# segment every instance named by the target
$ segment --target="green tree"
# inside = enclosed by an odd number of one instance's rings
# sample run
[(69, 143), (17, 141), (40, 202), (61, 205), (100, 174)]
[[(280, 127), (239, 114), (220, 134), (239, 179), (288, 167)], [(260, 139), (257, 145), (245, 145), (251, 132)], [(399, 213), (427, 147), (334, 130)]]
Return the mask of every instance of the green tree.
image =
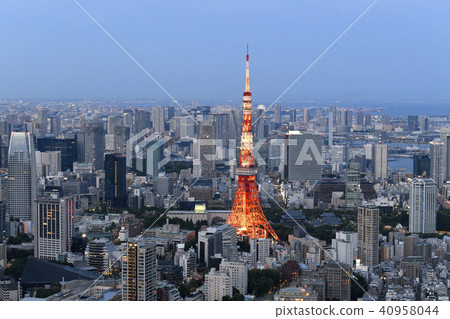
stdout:
[(248, 272), (248, 278), (249, 282), (248, 286), (249, 292), (253, 294), (257, 297), (262, 297), (270, 291), (274, 289), (279, 286), (280, 280), (280, 274), (277, 270), (269, 269), (265, 269), (261, 270), (257, 269), (253, 269)]
[(352, 273), (352, 277), (353, 275), (355, 280), (351, 279), (351, 300), (354, 301), (363, 296), (365, 292), (368, 288), (368, 285), (364, 277), (357, 273)]

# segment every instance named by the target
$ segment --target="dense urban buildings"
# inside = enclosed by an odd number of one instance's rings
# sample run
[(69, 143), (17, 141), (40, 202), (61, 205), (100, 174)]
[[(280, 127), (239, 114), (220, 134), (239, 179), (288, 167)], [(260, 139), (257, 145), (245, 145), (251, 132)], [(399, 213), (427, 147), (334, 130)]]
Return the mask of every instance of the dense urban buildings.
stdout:
[(279, 103), (271, 107), (260, 102), (253, 107), (249, 84), (246, 80), (243, 104), (233, 101), (208, 103), (180, 102), (185, 109), (154, 100), (65, 102), (57, 101), (6, 101), (0, 107), (0, 300), (152, 300), (156, 301), (245, 300), (444, 300), (449, 301), (450, 227), (448, 223), (450, 206), (449, 153), (449, 117), (426, 114), (394, 114), (389, 108), (313, 103)]

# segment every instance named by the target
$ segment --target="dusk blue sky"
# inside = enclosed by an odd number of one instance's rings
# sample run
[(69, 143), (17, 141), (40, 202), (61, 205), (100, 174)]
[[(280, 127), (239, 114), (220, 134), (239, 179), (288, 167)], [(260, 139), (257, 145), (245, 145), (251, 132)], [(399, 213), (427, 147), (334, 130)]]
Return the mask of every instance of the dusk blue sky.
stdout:
[[(246, 42), (250, 44), (251, 88), (255, 100), (275, 100), (374, 0), (213, 1), (99, 0), (78, 0), (176, 99), (240, 99), (244, 86)], [(285, 95), (285, 100), (315, 100), (334, 99), (371, 101), (400, 100), (450, 101), (450, 0), (381, 0)], [(104, 34), (72, 0), (0, 0), (0, 98), (124, 98), (166, 98), (165, 94)]]

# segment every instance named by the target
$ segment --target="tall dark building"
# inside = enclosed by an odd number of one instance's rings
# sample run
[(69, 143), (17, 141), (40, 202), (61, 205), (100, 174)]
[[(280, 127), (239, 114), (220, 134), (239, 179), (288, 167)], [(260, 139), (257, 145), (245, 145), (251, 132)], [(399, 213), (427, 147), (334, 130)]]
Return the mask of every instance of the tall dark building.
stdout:
[(294, 123), (298, 120), (297, 119), (296, 109), (291, 109), (289, 112), (289, 116), (290, 120), (288, 120), (292, 123)]
[(413, 157), (413, 173), (414, 177), (421, 176), (425, 176), (429, 177), (431, 173), (430, 167), (431, 163), (430, 160), (430, 156), (427, 154), (415, 154)]
[(418, 116), (416, 115), (409, 115), (408, 118), (408, 131), (417, 131), (419, 129), (419, 125)]
[(72, 171), (73, 169), (73, 164), (77, 159), (77, 138), (69, 139), (44, 138), (43, 138), (37, 138), (37, 150), (41, 152), (60, 151), (61, 153), (61, 170), (64, 171), (68, 169)]
[(88, 124), (85, 129), (85, 163), (93, 163), (96, 170), (102, 170), (104, 167), (104, 162), (105, 140), (105, 135), (104, 128), (102, 123), (96, 123), (92, 124)]
[(105, 155), (104, 170), (105, 168), (105, 200), (109, 206), (122, 207), (126, 207), (126, 200), (127, 196), (126, 191), (127, 188), (126, 183), (126, 157), (123, 155), (114, 153), (110, 153)]
[(358, 125), (363, 126), (364, 124), (364, 115), (363, 111), (358, 111), (357, 114), (356, 121)]
[(145, 110), (141, 110), (137, 109), (139, 110), (135, 110), (134, 116), (135, 132), (138, 133), (147, 128), (151, 128), (151, 121), (150, 112)]
[(114, 152), (119, 153), (126, 154), (126, 144), (128, 140), (130, 137), (130, 128), (125, 126), (116, 126), (114, 129)]
[(372, 119), (371, 114), (367, 113), (365, 116), (365, 126), (371, 126), (372, 124)]

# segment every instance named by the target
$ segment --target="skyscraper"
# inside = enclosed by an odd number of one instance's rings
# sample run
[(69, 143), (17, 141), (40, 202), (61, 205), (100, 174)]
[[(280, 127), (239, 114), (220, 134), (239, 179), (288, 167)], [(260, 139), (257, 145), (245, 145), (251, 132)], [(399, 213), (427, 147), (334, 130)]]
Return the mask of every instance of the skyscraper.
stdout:
[(136, 109), (134, 113), (134, 123), (135, 133), (140, 133), (142, 130), (151, 128), (151, 125), (150, 112), (145, 110), (140, 109)]
[(345, 193), (346, 205), (347, 210), (354, 210), (359, 206), (360, 202), (360, 164), (355, 162), (349, 164), (346, 173)]
[(127, 192), (126, 177), (126, 158), (124, 155), (113, 153), (105, 155), (105, 162), (104, 166), (105, 172), (105, 199), (106, 203), (110, 206), (119, 207), (125, 207), (126, 205)]
[(410, 233), (435, 233), (436, 229), (437, 192), (436, 184), (431, 178), (415, 178), (411, 181), (410, 194), (409, 228)]
[(442, 143), (443, 141), (443, 158), (442, 156), (443, 161), (441, 163), (443, 175), (445, 181), (449, 181), (450, 179), (450, 128), (442, 128), (440, 132), (440, 139)]
[(363, 265), (372, 266), (378, 265), (379, 261), (379, 253), (378, 249), (379, 241), (378, 237), (379, 235), (379, 210), (374, 206), (360, 206), (358, 209), (357, 228), (358, 230), (358, 250), (357, 255)]
[(76, 200), (74, 196), (61, 197), (56, 193), (51, 193), (37, 198), (35, 202), (36, 208), (36, 223), (34, 245), (35, 243), (34, 257), (41, 259), (56, 260), (58, 254), (70, 251), (71, 247), (71, 240), (74, 230), (74, 214), (76, 207)]
[(367, 113), (365, 116), (365, 123), (364, 123), (366, 127), (370, 127), (372, 124), (372, 118), (371, 114)]
[(280, 124), (281, 122), (281, 105), (275, 105), (275, 123)]
[(85, 129), (85, 162), (94, 164), (95, 170), (102, 170), (104, 167), (105, 135), (104, 132), (103, 124), (99, 123), (93, 124), (88, 124)]
[(289, 112), (289, 121), (292, 123), (296, 123), (297, 119), (296, 109), (291, 109)]
[(438, 140), (436, 140), (429, 143), (430, 149), (430, 176), (436, 183), (439, 189), (444, 183), (445, 179), (445, 173), (444, 169), (445, 167), (444, 162), (445, 164), (444, 153), (444, 143)]
[(116, 126), (114, 129), (114, 152), (117, 153), (126, 154), (126, 145), (127, 141), (130, 137), (130, 128), (125, 126)]
[(156, 106), (153, 108), (152, 115), (152, 119), (154, 131), (155, 132), (163, 133), (165, 129), (164, 109), (162, 106)]
[[(77, 159), (77, 138), (60, 139), (52, 138), (38, 138), (36, 143), (38, 151), (43, 152), (50, 152), (61, 151), (61, 170), (65, 171), (68, 169), (72, 171), (73, 169), (73, 164)], [(83, 149), (83, 155), (84, 153), (84, 147)]]
[(107, 133), (111, 135), (114, 134), (116, 126), (117, 127), (123, 127), (123, 121), (122, 117), (113, 115), (109, 115), (108, 117), (107, 128)]
[(363, 111), (358, 111), (357, 114), (356, 121), (358, 125), (363, 126), (364, 126), (364, 115)]
[(413, 176), (425, 176), (429, 177), (430, 175), (430, 156), (427, 154), (414, 154), (413, 159)]
[(309, 117), (309, 110), (310, 109), (306, 108), (304, 109), (303, 110), (303, 121), (304, 123), (308, 123), (310, 115)]
[(26, 221), (30, 221), (34, 216), (34, 200), (36, 197), (36, 165), (34, 145), (31, 134), (27, 132), (12, 132), (10, 141), (8, 159), (8, 213), (10, 217), (20, 219)]
[(419, 127), (420, 131), (425, 132), (429, 130), (429, 119), (426, 115), (425, 117), (420, 118), (419, 123)]
[(295, 181), (315, 181), (322, 178), (322, 166), (323, 162), (322, 153), (322, 138), (320, 135), (308, 134), (302, 134), (297, 131), (291, 131), (285, 135), (285, 159), (286, 161), (284, 175), (285, 173), (285, 179), (292, 182)]
[(37, 136), (40, 137), (45, 137), (47, 133), (48, 119), (48, 109), (46, 108), (38, 108), (38, 116), (36, 122), (36, 128)]
[(375, 179), (383, 179), (387, 178), (387, 153), (388, 151), (387, 144), (374, 144), (373, 148), (374, 175)]
[(255, 238), (250, 240), (250, 252), (252, 255), (252, 263), (255, 268), (258, 262), (265, 266), (266, 260), (269, 256), (270, 252), (270, 242), (268, 238)]
[(195, 146), (194, 159), (194, 171), (193, 173), (195, 177), (199, 177), (204, 176), (210, 178), (215, 176), (216, 151), (215, 130), (215, 124), (213, 120), (203, 120), (199, 122), (198, 131), (198, 140)]
[(122, 246), (122, 301), (156, 301), (156, 246), (152, 244), (147, 244), (142, 241), (130, 241)]
[(419, 129), (419, 125), (418, 116), (416, 115), (409, 115), (408, 118), (408, 130), (411, 131), (417, 131)]

